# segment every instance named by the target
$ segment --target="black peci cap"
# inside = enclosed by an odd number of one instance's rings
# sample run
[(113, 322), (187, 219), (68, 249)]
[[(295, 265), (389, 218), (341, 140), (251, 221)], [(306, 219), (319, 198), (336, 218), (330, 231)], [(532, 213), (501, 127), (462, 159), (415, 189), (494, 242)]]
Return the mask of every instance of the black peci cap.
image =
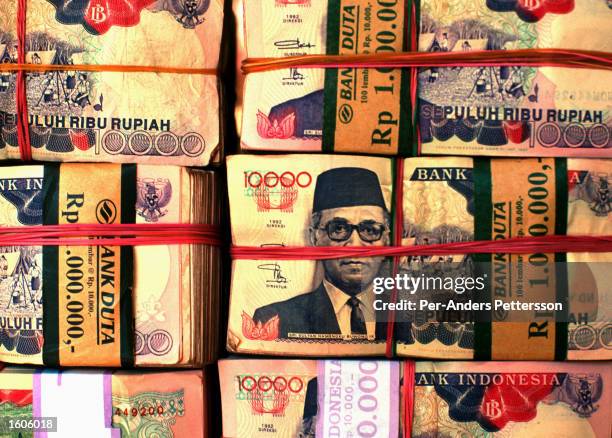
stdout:
[(326, 209), (360, 206), (377, 206), (386, 210), (386, 206), (379, 179), (376, 173), (370, 170), (362, 168), (353, 168), (346, 167), (342, 168), (335, 168), (324, 172), (319, 175), (316, 182), (313, 204), (313, 212), (319, 212)]

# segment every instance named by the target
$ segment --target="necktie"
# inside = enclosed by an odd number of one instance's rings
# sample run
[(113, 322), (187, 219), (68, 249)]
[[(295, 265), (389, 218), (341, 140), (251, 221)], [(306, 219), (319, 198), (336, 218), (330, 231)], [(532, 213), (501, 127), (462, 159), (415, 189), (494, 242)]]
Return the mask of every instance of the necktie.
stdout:
[(360, 334), (364, 335), (367, 334), (366, 325), (364, 319), (363, 313), (359, 307), (360, 301), (357, 297), (352, 297), (346, 302), (351, 308), (351, 315), (350, 319), (351, 323), (351, 334)]

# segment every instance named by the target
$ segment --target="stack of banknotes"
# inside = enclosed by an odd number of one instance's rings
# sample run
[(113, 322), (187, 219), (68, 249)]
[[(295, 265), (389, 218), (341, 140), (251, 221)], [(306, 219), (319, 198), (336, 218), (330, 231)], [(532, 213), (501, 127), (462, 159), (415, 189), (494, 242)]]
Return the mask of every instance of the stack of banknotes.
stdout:
[[(220, 101), (216, 71), (219, 60), (223, 22), (223, 0), (207, 0), (188, 2), (178, 0), (110, 1), (28, 0), (25, 22), (25, 62), (29, 64), (63, 66), (65, 70), (27, 73), (27, 105), (34, 160), (54, 161), (130, 162), (201, 166), (220, 160)], [(16, 111), (17, 105), (17, 74), (3, 69), (0, 73), (0, 159), (19, 158)], [(0, 0), (0, 63), (18, 63), (18, 0)], [(99, 66), (99, 71), (80, 71), (71, 69), (71, 65)], [(208, 71), (188, 73), (176, 70), (193, 69)], [(120, 70), (135, 67), (141, 70), (129, 72)]]
[(402, 436), (428, 438), (451, 437), (581, 437), (608, 438), (611, 432), (610, 419), (612, 413), (611, 368), (604, 363), (514, 362), (416, 362), (277, 360), (230, 360), (222, 360), (219, 367), (223, 405), (223, 436), (227, 438), (245, 438), (271, 436), (277, 438), (352, 437), (396, 438)]
[[(593, 68), (502, 66), (400, 68), (308, 65), (308, 55), (358, 55), (500, 51), (522, 49), (550, 49), (612, 52), (612, 41), (603, 31), (612, 25), (612, 6), (605, 0), (234, 0), (239, 62), (246, 61), (238, 84), (236, 118), (243, 152), (281, 152), (289, 155), (239, 154), (226, 158), (233, 250), (227, 343), (228, 352), (253, 356), (219, 361), (224, 437), (347, 437), (609, 437), (612, 433), (611, 414), (612, 307), (611, 270), (612, 203), (609, 188), (612, 171), (612, 72)], [(531, 238), (554, 245), (599, 242), (582, 252), (536, 249)], [(413, 254), (385, 256), (386, 247), (404, 247)], [(382, 356), (419, 359), (403, 362), (374, 359)], [(439, 248), (458, 243), (449, 255)], [(289, 66), (282, 59), (304, 57)], [(276, 359), (253, 359), (257, 356), (280, 356)], [(483, 252), (484, 244), (499, 247)]]
[(4, 437), (33, 437), (48, 436), (71, 437), (183, 437), (206, 438), (210, 426), (207, 415), (209, 376), (201, 370), (145, 373), (130, 371), (102, 372), (66, 371), (36, 371), (17, 368), (6, 368), (0, 372), (0, 434)]
[[(221, 248), (189, 242), (189, 233), (177, 237), (177, 243), (125, 246), (90, 235), (79, 236), (75, 229), (82, 225), (144, 225), (131, 235), (118, 234), (118, 238), (142, 237), (140, 230), (162, 225), (220, 225), (222, 192), (218, 175), (201, 167), (221, 163), (223, 156), (221, 85), (218, 76), (224, 17), (224, 0), (145, 0), (0, 0), (0, 160), (20, 160), (23, 146), (31, 147), (33, 160), (46, 163), (21, 165), (0, 165), (0, 227), (19, 227), (29, 233), (0, 233), (0, 363), (42, 366), (46, 369), (6, 368), (0, 371), (0, 437), (183, 437), (206, 438), (210, 435), (211, 383), (202, 366), (216, 361), (220, 350), (221, 278)], [(75, 227), (60, 245), (15, 241), (13, 235), (36, 237), (40, 226), (66, 225)], [(30, 138), (23, 136), (23, 122)], [(70, 239), (86, 240), (84, 246)]]
[[(398, 309), (393, 340), (388, 333), (388, 308), (380, 308), (387, 299), (379, 279), (391, 279), (394, 260), (377, 257), (316, 261), (298, 255), (295, 260), (280, 260), (264, 256), (233, 260), (227, 348), (238, 353), (312, 356), (360, 356), (383, 355), (392, 341), (398, 356), (449, 359), (492, 358), (502, 360), (612, 360), (610, 329), (610, 253), (605, 253), (509, 254), (402, 257), (397, 264), (398, 274), (416, 278), (483, 277), (485, 298), (456, 288), (415, 286), (408, 297), (420, 305), (420, 299), (444, 303), (451, 301), (542, 303), (563, 303), (555, 315), (536, 311), (490, 312), (491, 319), (483, 321), (466, 312), (461, 320), (426, 308)], [(608, 192), (612, 161), (600, 159), (425, 157), (405, 159), (400, 170), (390, 158), (341, 155), (295, 155), (265, 156), (236, 155), (228, 158), (228, 184), (233, 245), (240, 247), (279, 247), (427, 245), (550, 235), (585, 236), (612, 236), (612, 206)], [(361, 332), (354, 328), (349, 297), (357, 297), (365, 326)], [(393, 236), (394, 222), (401, 220), (401, 236)]]
[[(83, 366), (114, 367), (135, 365), (141, 367), (197, 367), (216, 359), (218, 353), (221, 250), (205, 245), (176, 244), (148, 246), (0, 246), (0, 362), (57, 366)], [(0, 226), (24, 226), (63, 224), (178, 224), (220, 224), (219, 181), (214, 172), (170, 166), (66, 163), (38, 165), (0, 167)]]
[[(249, 73), (242, 86), (242, 106), (238, 116), (242, 134), (242, 148), (250, 150), (349, 152), (390, 155), (416, 156), (419, 151), (425, 154), (458, 155), (607, 157), (612, 144), (611, 92), (612, 73), (607, 71), (553, 67), (539, 68), (517, 66), (420, 68), (413, 77), (409, 69), (374, 68), (309, 68), (305, 66)], [(609, 0), (526, 1), (520, 0), (406, 0), (388, 1), (356, 0), (236, 0), (235, 10), (244, 26), (240, 40), (243, 58), (278, 58), (306, 55), (382, 54), (416, 51), (436, 53), (523, 49), (527, 48), (612, 51), (612, 39), (602, 30), (610, 27), (612, 12)]]

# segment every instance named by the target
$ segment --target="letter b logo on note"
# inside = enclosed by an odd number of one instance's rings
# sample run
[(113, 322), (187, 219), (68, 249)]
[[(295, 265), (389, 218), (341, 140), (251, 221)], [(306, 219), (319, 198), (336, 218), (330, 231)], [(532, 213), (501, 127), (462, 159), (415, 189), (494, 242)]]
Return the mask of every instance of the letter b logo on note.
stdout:
[(491, 419), (495, 419), (500, 417), (502, 413), (499, 401), (493, 400), (492, 400), (485, 403), (485, 413), (487, 417)]
[(541, 1), (539, 0), (519, 0), (519, 5), (527, 9), (532, 10), (537, 9), (541, 7)]
[(90, 9), (90, 17), (89, 17), (91, 21), (97, 24), (99, 24), (107, 20), (107, 15), (105, 11), (105, 8), (101, 5), (97, 5), (93, 6)]
[(547, 13), (558, 14), (567, 14), (572, 12), (575, 6), (575, 0), (487, 0), (487, 6), (492, 10), (498, 12), (507, 12), (514, 11), (523, 21), (530, 22), (536, 22), (543, 18)]

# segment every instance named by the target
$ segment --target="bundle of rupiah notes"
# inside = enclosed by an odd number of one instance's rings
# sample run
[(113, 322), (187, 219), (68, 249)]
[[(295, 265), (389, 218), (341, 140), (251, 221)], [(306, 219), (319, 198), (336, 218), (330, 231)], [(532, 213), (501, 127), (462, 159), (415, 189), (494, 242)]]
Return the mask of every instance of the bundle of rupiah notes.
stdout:
[(576, 437), (605, 438), (609, 436), (612, 395), (610, 388), (611, 370), (605, 363), (515, 362), (401, 362), (385, 361), (245, 360), (227, 359), (221, 361), (219, 367), (223, 408), (223, 436), (227, 438), (248, 438), (267, 435), (282, 438), (346, 437), (353, 436), (385, 438), (412, 437), (428, 438), (457, 436), (474, 437)]
[[(223, 22), (223, 2), (219, 0), (192, 2), (157, 0), (98, 1), (34, 0), (0, 0), (0, 61), (4, 68), (0, 69), (0, 159), (20, 158), (18, 115), (17, 104), (19, 92), (16, 72), (11, 70), (11, 64), (29, 64), (31, 68), (25, 70), (30, 145), (34, 160), (145, 163), (203, 166), (220, 160), (220, 103), (216, 71), (219, 60)], [(25, 46), (25, 58), (20, 60), (18, 53), (21, 38)], [(19, 34), (20, 24), (25, 24), (24, 35)], [(45, 70), (46, 65), (57, 68)]]
[[(449, 359), (546, 360), (610, 360), (610, 252), (600, 252), (599, 244), (589, 252), (525, 251), (513, 254), (494, 249), (491, 253), (428, 255), (428, 247), (472, 241), (494, 241), (500, 246), (508, 239), (553, 236), (612, 236), (611, 205), (609, 189), (612, 161), (600, 159), (502, 158), (434, 157), (406, 158), (401, 164), (390, 158), (338, 155), (296, 155), (254, 156), (240, 155), (228, 157), (228, 185), (234, 254), (229, 315), (228, 350), (241, 353), (307, 356), (379, 356), (389, 352), (390, 343), (398, 356)], [(325, 247), (328, 253), (346, 246), (374, 249), (387, 246), (422, 247), (419, 254), (400, 257), (340, 255), (317, 261), (308, 255), (308, 248)], [(297, 248), (292, 258), (276, 258), (268, 252), (285, 247)], [(397, 276), (417, 281), (410, 289), (396, 282)], [(493, 307), (469, 310), (476, 303)], [(403, 295), (392, 296), (393, 291), (403, 289)], [(239, 256), (244, 247), (252, 252)], [(405, 307), (390, 307), (410, 301)]]
[(99, 437), (146, 437), (165, 436), (207, 438), (210, 422), (207, 390), (210, 385), (211, 376), (199, 370), (164, 372), (146, 372), (124, 371), (107, 372), (61, 371), (37, 371), (20, 368), (5, 368), (0, 373), (0, 432), (2, 436), (27, 437), (54, 435), (65, 437), (92, 436)]
[[(216, 359), (218, 353), (221, 251), (213, 246), (189, 243), (139, 246), (116, 246), (111, 243), (95, 242), (96, 236), (86, 236), (93, 244), (84, 246), (57, 245), (33, 246), (0, 246), (0, 358), (1, 362), (53, 366), (138, 367), (199, 367)], [(77, 227), (83, 224), (141, 224), (145, 225), (176, 224), (199, 224), (218, 225), (220, 220), (219, 181), (214, 172), (169, 166), (102, 164), (46, 164), (38, 165), (0, 167), (0, 226), (15, 227), (67, 224)]]
[[(314, 67), (304, 61), (282, 68), (246, 72), (242, 93), (242, 109), (238, 114), (242, 135), (242, 147), (249, 150), (346, 152), (389, 155), (415, 156), (420, 153), (443, 155), (606, 157), (612, 145), (612, 125), (610, 99), (612, 71), (590, 68), (582, 69), (559, 66), (538, 67), (488, 64), (469, 68), (458, 63), (415, 70), (358, 64), (352, 59), (331, 68)], [(604, 31), (612, 26), (612, 10), (605, 0), (524, 1), (518, 0), (406, 0), (388, 1), (355, 0), (321, 1), (237, 0), (234, 8), (244, 26), (240, 41), (244, 59), (279, 59), (307, 55), (384, 55), (412, 52), (472, 54), (483, 51), (510, 51), (520, 49), (552, 49), (612, 52), (612, 41)]]

